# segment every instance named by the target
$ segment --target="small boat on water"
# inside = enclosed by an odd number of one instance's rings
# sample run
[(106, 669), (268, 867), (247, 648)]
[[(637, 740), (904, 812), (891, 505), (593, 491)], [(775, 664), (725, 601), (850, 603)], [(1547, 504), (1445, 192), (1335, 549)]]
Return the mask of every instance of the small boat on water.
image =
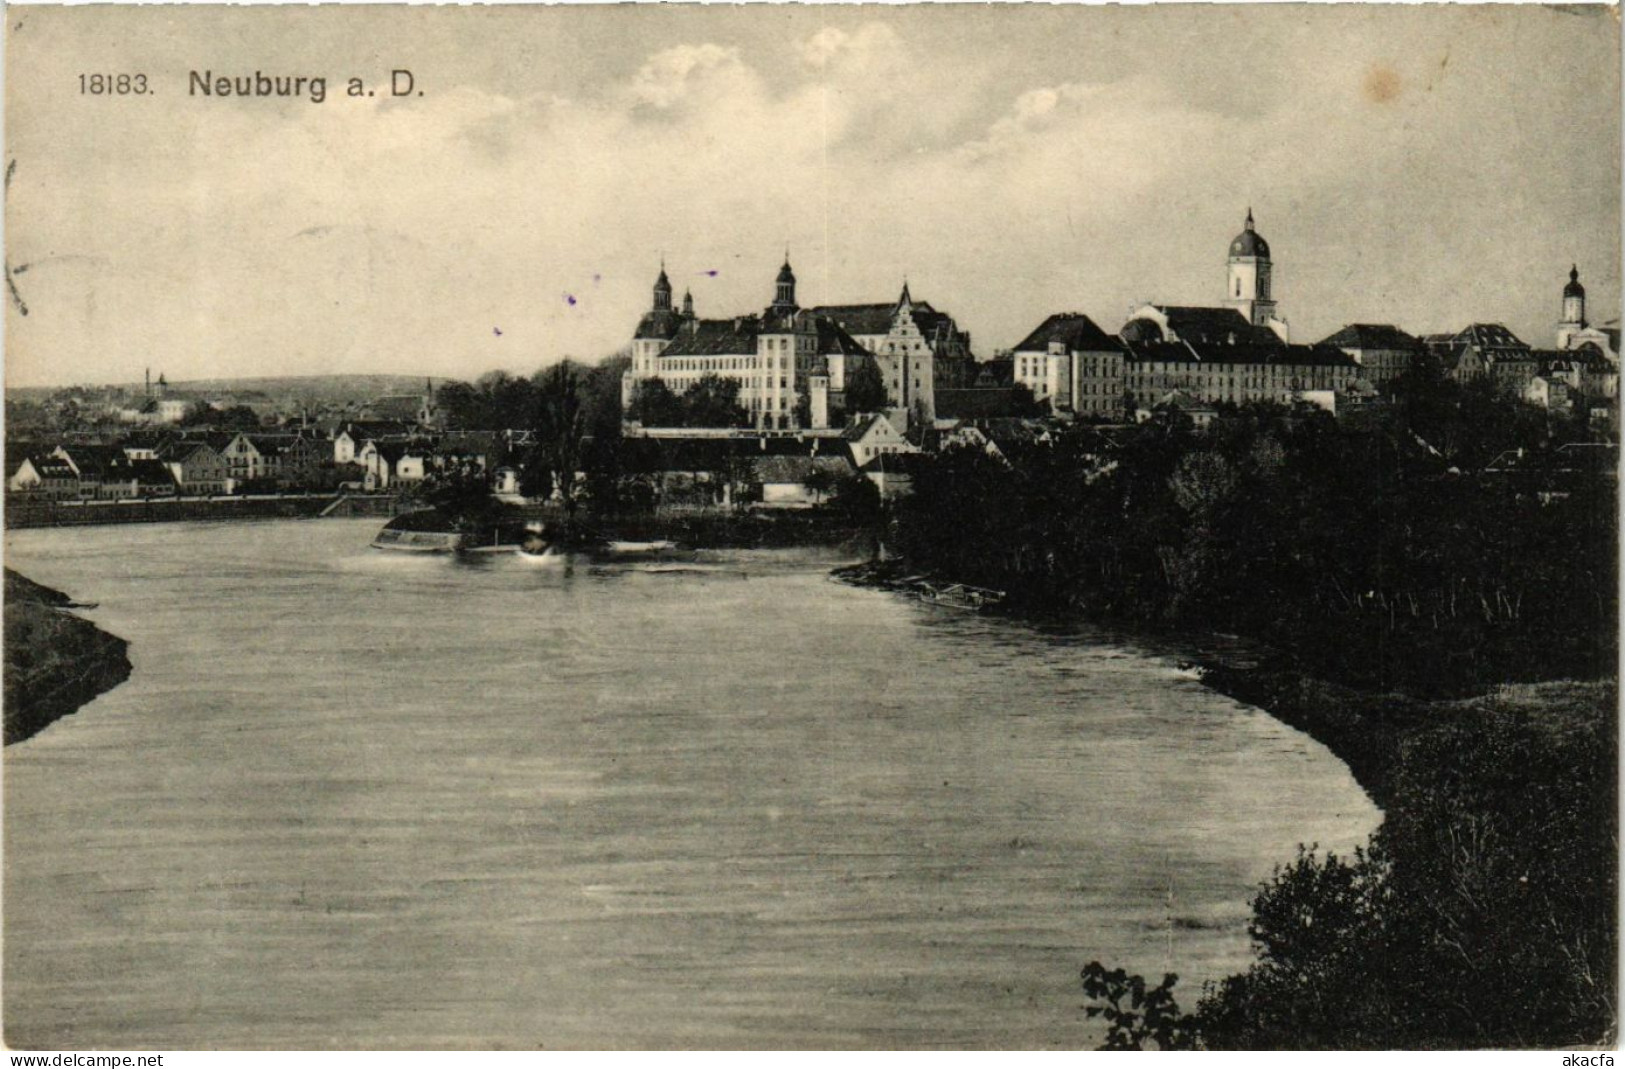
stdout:
[(688, 561), (694, 559), (694, 552), (671, 540), (636, 541), (607, 539), (581, 530), (552, 529), (545, 525), (532, 525), (518, 547), (519, 553), (528, 558), (547, 561), (578, 557), (584, 557), (596, 562)]
[(494, 522), (470, 526), (460, 523), (439, 509), (423, 509), (393, 517), (370, 543), (373, 548), (410, 553), (447, 553), (470, 554), (513, 553), (518, 549), (526, 532), (521, 521)]
[(996, 606), (1003, 602), (1006, 595), (1001, 591), (958, 583), (939, 585), (925, 581), (918, 581), (914, 586), (920, 601), (952, 608), (976, 611)]

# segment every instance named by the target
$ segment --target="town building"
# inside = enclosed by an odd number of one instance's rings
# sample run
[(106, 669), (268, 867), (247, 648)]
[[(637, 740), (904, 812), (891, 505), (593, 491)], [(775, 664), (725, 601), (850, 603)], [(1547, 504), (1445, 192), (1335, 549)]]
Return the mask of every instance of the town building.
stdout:
[(892, 421), (897, 418), (880, 412), (865, 417), (851, 426), (842, 435), (854, 465), (861, 469), (877, 456), (919, 453), (920, 449), (907, 439), (904, 429)]
[(1390, 324), (1347, 324), (1318, 344), (1339, 349), (1352, 357), (1359, 366), (1360, 378), (1379, 386), (1392, 381), (1411, 369), (1417, 356), (1426, 350), (1421, 340)]
[(78, 472), (64, 459), (51, 455), (25, 457), (8, 479), (7, 486), (13, 492), (30, 494), (35, 497), (51, 500), (73, 499), (80, 495), (80, 480)]
[(205, 440), (178, 440), (161, 446), (156, 457), (167, 466), (182, 493), (189, 495), (209, 495), (229, 493), (232, 487), (227, 459)]
[(1520, 394), (1539, 368), (1531, 348), (1503, 325), (1495, 323), (1475, 323), (1452, 335), (1428, 335), (1423, 342), (1439, 361), (1443, 371), (1452, 378), (1464, 383), (1487, 378), (1509, 393)]
[(1081, 415), (1109, 417), (1123, 415), (1124, 361), (1127, 349), (1122, 340), (1107, 334), (1086, 315), (1079, 313), (1059, 313), (1050, 316), (1016, 346), (1012, 353), (1014, 381), (1028, 387), (1036, 401), (1047, 403), (1052, 411), (1069, 411)]

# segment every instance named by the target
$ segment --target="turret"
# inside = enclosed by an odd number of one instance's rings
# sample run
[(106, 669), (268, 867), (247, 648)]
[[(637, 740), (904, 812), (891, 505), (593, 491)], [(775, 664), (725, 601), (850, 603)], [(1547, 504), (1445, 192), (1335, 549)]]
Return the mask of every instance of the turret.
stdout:
[(691, 292), (686, 289), (682, 303), (682, 313), (683, 318), (693, 320), (695, 316)]
[(653, 287), (653, 310), (658, 312), (672, 310), (672, 287), (665, 270), (662, 259), (660, 273)]

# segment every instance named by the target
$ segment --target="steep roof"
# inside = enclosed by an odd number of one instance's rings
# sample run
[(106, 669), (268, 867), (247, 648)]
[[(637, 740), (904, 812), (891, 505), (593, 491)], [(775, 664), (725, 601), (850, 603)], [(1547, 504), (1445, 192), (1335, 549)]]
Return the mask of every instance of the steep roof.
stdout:
[(821, 355), (866, 355), (870, 352), (845, 329), (832, 319), (822, 316), (814, 316), (813, 321), (817, 334), (817, 352)]
[[(1235, 308), (1199, 306), (1153, 306), (1166, 318), (1170, 329), (1181, 339), (1194, 342), (1247, 343), (1258, 345), (1285, 345), (1273, 330), (1253, 324)], [(1136, 319), (1127, 324), (1120, 336), (1129, 341), (1158, 340), (1161, 330), (1152, 320)], [(1145, 324), (1144, 328), (1132, 329), (1136, 324)]]
[(757, 336), (761, 330), (761, 323), (754, 315), (732, 319), (696, 319), (687, 321), (661, 353), (662, 358), (676, 356), (696, 356), (742, 354), (755, 354), (757, 346)]
[(813, 315), (830, 319), (850, 334), (869, 335), (885, 334), (890, 332), (893, 315), (898, 306), (896, 302), (884, 303), (820, 306), (810, 310)]
[(1047, 352), (1050, 344), (1061, 343), (1067, 352), (1078, 351), (1121, 351), (1124, 347), (1120, 340), (1107, 334), (1086, 315), (1079, 313), (1059, 313), (1051, 315), (1015, 347), (1016, 352)]
[(1458, 343), (1474, 345), (1482, 350), (1513, 349), (1528, 351), (1529, 347), (1503, 325), (1491, 323), (1475, 323), (1460, 331), (1453, 339)]
[(1421, 340), (1390, 324), (1348, 324), (1319, 343), (1345, 349), (1372, 350), (1402, 350), (1413, 351), (1422, 347)]

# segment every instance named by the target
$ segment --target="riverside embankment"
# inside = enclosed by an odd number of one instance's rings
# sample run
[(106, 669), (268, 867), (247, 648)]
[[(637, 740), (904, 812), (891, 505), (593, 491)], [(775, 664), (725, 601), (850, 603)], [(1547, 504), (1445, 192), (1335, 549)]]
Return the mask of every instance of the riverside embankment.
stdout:
[(66, 594), (33, 582), (7, 568), (4, 573), (4, 741), (6, 745), (26, 739), (128, 678), (131, 670), (126, 641), (105, 632), (69, 611), (77, 606)]

